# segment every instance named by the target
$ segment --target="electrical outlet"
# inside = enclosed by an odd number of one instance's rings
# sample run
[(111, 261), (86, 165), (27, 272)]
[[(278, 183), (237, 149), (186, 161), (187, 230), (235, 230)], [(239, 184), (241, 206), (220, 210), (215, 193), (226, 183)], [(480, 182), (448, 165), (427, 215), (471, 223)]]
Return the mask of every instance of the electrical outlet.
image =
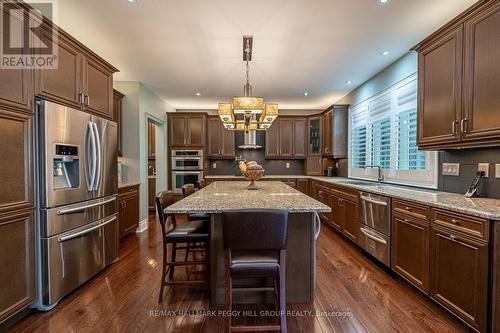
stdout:
[(288, 170), (290, 168), (290, 164), (288, 161), (285, 165)]
[(215, 163), (213, 163), (212, 166), (213, 169), (216, 169), (217, 168), (217, 164)]
[(500, 178), (500, 164), (495, 164), (495, 178)]
[(448, 176), (459, 176), (460, 174), (460, 164), (458, 163), (443, 163), (442, 166), (442, 174)]
[(485, 175), (484, 177), (487, 178), (489, 177), (489, 163), (478, 163), (478, 172), (483, 171), (484, 171)]

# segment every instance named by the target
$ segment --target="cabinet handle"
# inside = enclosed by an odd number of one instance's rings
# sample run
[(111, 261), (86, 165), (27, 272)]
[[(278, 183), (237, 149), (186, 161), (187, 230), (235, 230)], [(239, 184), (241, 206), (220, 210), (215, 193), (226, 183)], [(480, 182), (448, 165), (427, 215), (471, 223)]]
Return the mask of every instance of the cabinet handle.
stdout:
[(457, 225), (458, 225), (458, 221), (456, 219), (452, 219), (451, 222), (452, 224)]
[(456, 120), (452, 122), (452, 132), (454, 135), (458, 134), (458, 121)]
[(413, 210), (409, 207), (405, 207), (406, 210), (410, 212)]
[(450, 235), (450, 239), (455, 242), (457, 241), (456, 238), (456, 236), (452, 235)]
[(83, 93), (81, 92), (79, 92), (78, 97), (78, 102), (80, 105), (83, 104)]
[(461, 129), (462, 133), (467, 133), (467, 124), (468, 120), (469, 119), (465, 118), (461, 120)]
[(84, 98), (84, 106), (88, 106), (90, 102), (90, 99), (88, 95), (85, 95)]

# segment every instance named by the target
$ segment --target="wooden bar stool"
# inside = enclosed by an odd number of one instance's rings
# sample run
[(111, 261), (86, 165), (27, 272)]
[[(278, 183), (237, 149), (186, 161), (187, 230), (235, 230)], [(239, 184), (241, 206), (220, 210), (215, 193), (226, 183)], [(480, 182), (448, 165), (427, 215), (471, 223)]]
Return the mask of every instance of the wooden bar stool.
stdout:
[[(259, 210), (251, 209), (226, 212), (222, 212), (223, 235), (226, 269), (225, 279), (226, 297), (226, 304), (232, 312), (232, 291), (274, 291), (276, 298), (276, 302), (280, 316), (279, 325), (270, 325), (248, 326), (244, 325), (232, 326), (231, 316), (229, 319), (229, 332), (256, 331), (276, 331), (287, 332), (286, 307), (286, 278), (285, 274), (288, 212), (280, 210)], [(273, 287), (233, 288), (233, 278), (255, 278), (268, 277), (273, 279)]]
[[(203, 285), (208, 286), (208, 279), (192, 280), (174, 280), (174, 270), (176, 266), (199, 265), (204, 265), (207, 272), (208, 248), (209, 234), (208, 229), (208, 225), (205, 220), (192, 220), (182, 223), (177, 223), (175, 214), (165, 214), (164, 209), (175, 202), (173, 191), (164, 191), (157, 194), (156, 199), (156, 203), (160, 222), (162, 230), (163, 248), (163, 257), (162, 274), (159, 298), (159, 302), (162, 302), (164, 287), (171, 285)], [(184, 261), (176, 261), (176, 254), (178, 250), (201, 250), (205, 252), (204, 258), (198, 261), (194, 255), (192, 261), (188, 261), (187, 254)], [(168, 244), (172, 244), (171, 259), (168, 258)], [(186, 246), (178, 246), (179, 243), (184, 243)]]
[(206, 185), (206, 181), (204, 180), (199, 180), (196, 185), (198, 186), (195, 186), (199, 189), (201, 189), (205, 187)]

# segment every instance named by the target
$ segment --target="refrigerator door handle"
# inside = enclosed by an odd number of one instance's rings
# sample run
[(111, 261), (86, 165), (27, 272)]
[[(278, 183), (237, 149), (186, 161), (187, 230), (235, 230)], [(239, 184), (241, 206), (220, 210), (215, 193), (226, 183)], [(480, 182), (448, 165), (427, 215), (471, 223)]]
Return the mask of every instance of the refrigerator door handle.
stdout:
[(104, 222), (84, 230), (70, 234), (66, 236), (59, 237), (58, 240), (59, 243), (78, 237), (91, 232), (104, 226), (112, 222), (117, 219), (116, 215)]
[(97, 202), (91, 204), (83, 205), (78, 207), (74, 207), (70, 208), (57, 210), (56, 214), (59, 215), (82, 211), (86, 209), (94, 207), (101, 206), (105, 204), (116, 200), (116, 197), (114, 197), (103, 201)]
[(96, 165), (95, 167), (96, 153), (96, 146), (94, 133), (93, 126), (90, 121), (87, 125), (87, 129), (86, 152), (88, 156), (86, 158), (87, 176), (86, 174), (87, 186), (89, 192), (93, 190), (95, 179), (95, 173)]
[(100, 185), (101, 172), (102, 156), (102, 151), (101, 142), (97, 125), (94, 121), (92, 125), (94, 129), (96, 145), (97, 149), (97, 158), (95, 161), (96, 168), (95, 175), (95, 180), (93, 188), (93, 190), (98, 190), (98, 189)]

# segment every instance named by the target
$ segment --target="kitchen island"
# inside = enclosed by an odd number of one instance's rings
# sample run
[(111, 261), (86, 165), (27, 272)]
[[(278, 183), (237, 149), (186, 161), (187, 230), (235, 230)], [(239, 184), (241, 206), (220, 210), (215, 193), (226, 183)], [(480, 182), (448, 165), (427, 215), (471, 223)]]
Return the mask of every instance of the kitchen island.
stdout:
[[(315, 274), (315, 256), (316, 246), (315, 241), (320, 229), (319, 219), (316, 213), (330, 212), (331, 208), (279, 181), (257, 182), (258, 190), (247, 190), (248, 181), (217, 181), (166, 208), (165, 212), (171, 214), (206, 213), (211, 215), (209, 255), (209, 275), (212, 304), (223, 304), (225, 300), (224, 275), (224, 254), (222, 238), (222, 229), (221, 212), (238, 209), (281, 209), (290, 212), (289, 217), (286, 270), (287, 274), (287, 303), (312, 303), (314, 298)], [(239, 299), (243, 301), (253, 301), (248, 297)]]

